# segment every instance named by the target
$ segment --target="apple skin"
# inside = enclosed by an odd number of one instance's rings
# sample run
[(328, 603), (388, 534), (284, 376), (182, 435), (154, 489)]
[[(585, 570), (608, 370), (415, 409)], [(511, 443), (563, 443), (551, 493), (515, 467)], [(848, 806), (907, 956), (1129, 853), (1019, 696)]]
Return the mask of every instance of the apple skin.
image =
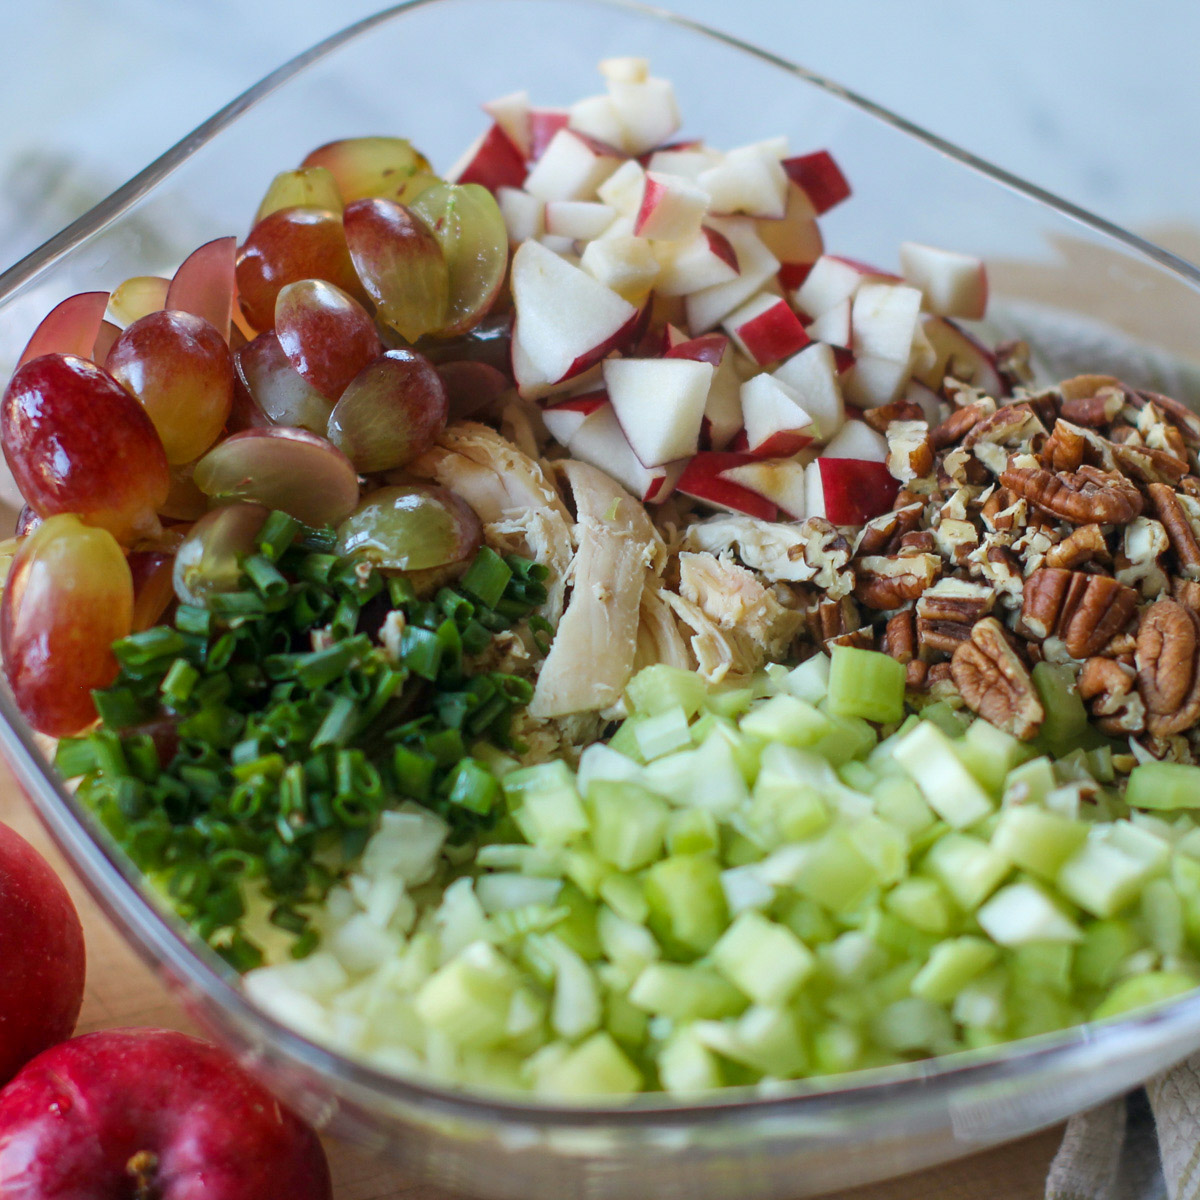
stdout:
[(324, 1153), (315, 1133), (215, 1046), (172, 1030), (129, 1029), (92, 1032), (39, 1054), (0, 1094), (0, 1171), (4, 1200), (171, 1200), (332, 1200), (332, 1187)]
[(28, 842), (6, 825), (0, 824), (0, 1084), (7, 1082), (30, 1058), (72, 1035), (83, 1000), (85, 972), (85, 951), (82, 927), (66, 888), (47, 862)]

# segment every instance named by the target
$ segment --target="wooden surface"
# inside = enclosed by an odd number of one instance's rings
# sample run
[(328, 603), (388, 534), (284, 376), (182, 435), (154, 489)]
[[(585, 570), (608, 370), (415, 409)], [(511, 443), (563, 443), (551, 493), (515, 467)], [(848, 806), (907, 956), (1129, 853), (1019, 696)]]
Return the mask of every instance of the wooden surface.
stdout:
[[(79, 1032), (114, 1026), (147, 1025), (191, 1030), (187, 1018), (93, 904), (48, 840), (6, 768), (0, 760), (0, 819), (16, 828), (46, 855), (68, 884), (82, 918), (87, 939), (88, 973), (86, 994)], [(840, 1193), (843, 1200), (1041, 1200), (1047, 1166), (1058, 1145), (1059, 1131), (1055, 1130), (940, 1168), (881, 1185)], [(327, 1144), (338, 1200), (452, 1200), (448, 1193), (412, 1181), (385, 1164), (369, 1160), (349, 1146), (329, 1140)]]

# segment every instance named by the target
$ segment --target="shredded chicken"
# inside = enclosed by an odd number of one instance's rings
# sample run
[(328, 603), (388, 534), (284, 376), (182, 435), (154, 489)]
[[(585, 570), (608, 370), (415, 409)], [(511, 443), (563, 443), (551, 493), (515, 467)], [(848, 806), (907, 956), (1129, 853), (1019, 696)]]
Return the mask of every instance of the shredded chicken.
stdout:
[(795, 582), (807, 582), (813, 579), (818, 570), (806, 560), (805, 552), (809, 544), (804, 525), (770, 522), (747, 516), (723, 515), (693, 523), (686, 531), (683, 542), (687, 549), (718, 555), (734, 549), (745, 565), (764, 574), (768, 579)]
[(635, 672), (646, 666), (661, 664), (690, 671), (696, 669), (696, 658), (682, 632), (659, 579), (651, 577), (648, 581), (641, 600), (640, 617), (634, 666)]
[(557, 622), (563, 609), (567, 572), (572, 552), (571, 519), (554, 484), (542, 466), (495, 431), (481, 424), (467, 421), (449, 425), (434, 447), (409, 466), (410, 475), (431, 479), (461, 495), (483, 522), (486, 542), (501, 553), (520, 553), (548, 567), (548, 599), (541, 612), (552, 624)]
[(567, 460), (559, 465), (571, 488), (578, 517), (574, 532), (578, 548), (570, 569), (571, 596), (539, 678), (529, 710), (534, 717), (552, 717), (604, 709), (618, 701), (632, 673), (638, 644), (639, 614), (647, 577), (663, 560), (662, 542), (641, 505), (604, 473), (586, 464)]

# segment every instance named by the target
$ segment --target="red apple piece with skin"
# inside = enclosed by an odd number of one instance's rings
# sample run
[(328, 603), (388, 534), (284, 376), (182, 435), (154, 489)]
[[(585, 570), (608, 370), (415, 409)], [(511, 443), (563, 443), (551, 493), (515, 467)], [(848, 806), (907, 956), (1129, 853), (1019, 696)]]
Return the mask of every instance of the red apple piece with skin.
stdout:
[(476, 182), (494, 193), (501, 186), (519, 188), (523, 186), (527, 172), (524, 156), (501, 127), (495, 123), (472, 144), (457, 163), (446, 172), (447, 181), (463, 184)]
[(555, 135), (530, 171), (524, 182), (524, 190), (544, 200), (589, 200), (595, 197), (597, 188), (620, 166), (622, 160), (618, 152), (572, 130), (563, 128)]
[(25, 1063), (47, 1048), (71, 1036), (83, 1001), (85, 974), (85, 949), (82, 927), (66, 888), (45, 859), (13, 829), (0, 823), (0, 1085), (7, 1083)]
[(648, 171), (646, 175), (641, 201), (635, 220), (634, 233), (639, 236), (658, 240), (679, 241), (690, 239), (700, 231), (702, 221), (708, 210), (709, 196), (703, 189), (677, 176)]
[(877, 461), (830, 457), (823, 455), (806, 468), (806, 513), (807, 517), (822, 516), (837, 526), (860, 526), (892, 509), (900, 483), (891, 476), (884, 464)]
[(208, 321), (228, 344), (236, 286), (237, 239), (233, 237), (223, 237), (204, 244), (186, 258), (172, 277), (163, 308), (188, 312)]
[(754, 220), (748, 217), (710, 218), (709, 226), (725, 236), (735, 253), (739, 272), (734, 279), (690, 293), (686, 301), (688, 330), (694, 335), (709, 331), (731, 312), (760, 291), (777, 272), (780, 264), (758, 237)]
[(739, 260), (732, 243), (724, 234), (706, 225), (702, 227), (698, 235), (676, 247), (659, 247), (660, 271), (655, 284), (656, 293), (663, 296), (683, 296), (734, 281), (739, 273)]
[(797, 393), (776, 377), (762, 372), (742, 384), (740, 394), (748, 450), (751, 454), (762, 457), (779, 457), (792, 455), (813, 441), (814, 429), (812, 416), (804, 409)]
[(799, 521), (805, 518), (806, 469), (803, 462), (793, 458), (755, 460), (722, 471), (720, 478), (754, 492), (777, 505), (791, 519)]
[(1005, 389), (997, 368), (994, 356), (982, 343), (947, 318), (931, 315), (921, 317), (921, 329), (935, 351), (934, 363), (926, 369), (915, 371), (915, 378), (934, 390), (941, 389), (945, 377), (951, 377), (979, 388), (990, 396), (1001, 396)]
[(853, 298), (861, 285), (868, 283), (887, 283), (902, 284), (903, 280), (898, 276), (857, 260), (840, 256), (822, 255), (814, 264), (806, 279), (793, 298), (798, 308), (808, 315), (815, 318), (844, 301)]
[(97, 339), (110, 298), (107, 292), (89, 292), (72, 295), (55, 306), (41, 321), (30, 338), (18, 361), (18, 367), (33, 359), (49, 353), (73, 354), (83, 358), (92, 358)]
[(755, 492), (724, 477), (726, 471), (754, 462), (754, 456), (727, 452), (701, 451), (690, 459), (676, 485), (677, 491), (718, 509), (747, 515), (771, 522), (779, 518), (776, 504)]
[(623, 432), (610, 403), (603, 402), (591, 411), (571, 436), (568, 448), (572, 456), (603, 471), (644, 502), (662, 502), (674, 491), (675, 483), (685, 468), (687, 460), (651, 467), (644, 466), (637, 457)]
[(28, 1064), (0, 1095), (0, 1170), (6, 1200), (80, 1200), (85, 1197), (153, 1197), (157, 1200), (264, 1200), (267, 1196), (295, 1200), (331, 1200), (332, 1188), (327, 1164), (318, 1137), (220, 1049), (173, 1030), (127, 1029), (90, 1033), (49, 1049)]
[(580, 268), (630, 302), (639, 304), (645, 301), (658, 275), (659, 265), (650, 242), (643, 237), (629, 236), (606, 236), (589, 242), (580, 258)]
[(678, 357), (653, 359), (609, 359), (603, 365), (605, 385), (615, 414), (639, 461), (648, 467), (660, 466), (692, 455), (697, 451), (707, 395), (714, 371), (711, 363)]
[(609, 402), (607, 394), (603, 391), (570, 398), (546, 407), (541, 411), (542, 418), (548, 432), (561, 445), (569, 447), (574, 436), (583, 425), (587, 417)]
[(811, 339), (795, 313), (781, 297), (766, 294), (755, 297), (726, 317), (721, 325), (742, 351), (758, 365), (764, 366), (791, 356), (808, 344)]
[(528, 158), (532, 163), (540, 159), (553, 139), (559, 132), (567, 127), (569, 115), (565, 109), (530, 108), (528, 112), (529, 143)]
[(481, 104), (483, 110), (507, 136), (525, 159), (530, 159), (532, 148), (530, 118), (530, 99), (527, 91), (518, 91)]
[(977, 257), (913, 242), (901, 242), (899, 253), (902, 270), (907, 281), (922, 292), (927, 310), (938, 315), (968, 319), (983, 319), (986, 310), (988, 291), (987, 273), (983, 261)]
[(835, 435), (842, 426), (845, 419), (844, 401), (839, 379), (839, 370), (835, 353), (829, 346), (815, 341), (775, 369), (774, 378), (791, 388), (801, 405), (813, 420), (813, 433), (818, 440), (827, 441)]
[(850, 196), (851, 188), (836, 162), (827, 151), (822, 150), (817, 152), (783, 159), (782, 166), (789, 179), (806, 193), (818, 215), (822, 214)]
[(358, 302), (333, 284), (316, 278), (291, 283), (280, 291), (276, 301), (275, 330), (280, 346), (295, 370), (330, 402), (336, 402), (346, 387), (367, 364), (383, 352), (373, 319)]
[(799, 287), (824, 249), (823, 237), (816, 219), (817, 215), (807, 195), (796, 184), (788, 183), (787, 206), (781, 219), (761, 219), (757, 224), (757, 232), (762, 241), (781, 263), (779, 275), (781, 285), (789, 291)]

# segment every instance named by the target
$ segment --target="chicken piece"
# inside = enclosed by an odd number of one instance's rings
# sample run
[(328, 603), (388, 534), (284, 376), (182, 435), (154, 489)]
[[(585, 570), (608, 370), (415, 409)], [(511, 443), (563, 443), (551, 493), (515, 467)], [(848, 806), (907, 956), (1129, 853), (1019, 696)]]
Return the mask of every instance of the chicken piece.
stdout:
[(764, 574), (768, 579), (795, 582), (809, 582), (818, 572), (806, 559), (805, 554), (809, 541), (803, 525), (764, 521), (748, 516), (722, 515), (693, 524), (687, 530), (683, 540), (686, 549), (718, 554), (733, 550), (747, 566)]
[(450, 424), (433, 447), (408, 467), (408, 474), (432, 480), (462, 496), (480, 518), (487, 543), (501, 553), (517, 553), (535, 560), (548, 568), (547, 599), (540, 612), (552, 623), (557, 623), (563, 609), (567, 572), (572, 552), (571, 519), (554, 484), (542, 466), (495, 431), (479, 423), (467, 421)]
[(730, 676), (736, 677), (752, 675), (762, 661), (757, 649), (750, 639), (738, 636), (736, 631), (725, 632), (694, 603), (671, 591), (663, 591), (662, 597), (672, 610), (681, 626), (690, 631), (689, 645), (697, 663), (697, 668), (709, 684), (718, 683)]
[(579, 546), (570, 568), (571, 596), (542, 669), (530, 707), (532, 717), (554, 717), (603, 709), (618, 701), (633, 671), (638, 642), (639, 614), (647, 578), (663, 561), (663, 545), (641, 504), (601, 471), (586, 464), (567, 459), (558, 465), (571, 487), (578, 520), (573, 533)]
[(635, 673), (648, 665), (661, 664), (689, 671), (696, 670), (697, 663), (688, 641), (680, 630), (678, 621), (667, 599), (666, 591), (656, 577), (651, 577), (642, 595), (634, 668)]

